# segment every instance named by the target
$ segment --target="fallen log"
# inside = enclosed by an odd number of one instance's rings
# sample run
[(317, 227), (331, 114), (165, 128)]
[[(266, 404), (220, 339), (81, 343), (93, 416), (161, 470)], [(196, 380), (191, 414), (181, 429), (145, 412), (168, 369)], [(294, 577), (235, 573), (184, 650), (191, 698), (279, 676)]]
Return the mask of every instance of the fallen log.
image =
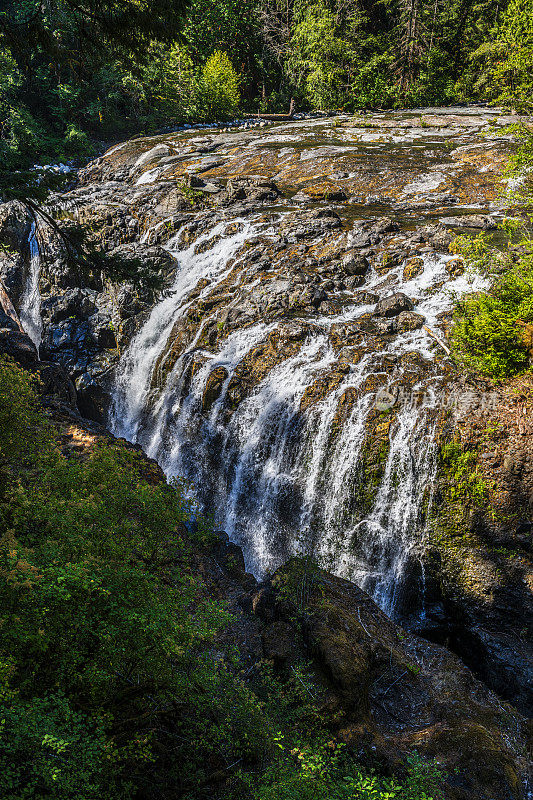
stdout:
[(439, 344), (448, 355), (450, 355), (451, 351), (449, 347), (444, 343), (442, 339), (438, 336), (428, 327), (424, 325), (424, 330)]

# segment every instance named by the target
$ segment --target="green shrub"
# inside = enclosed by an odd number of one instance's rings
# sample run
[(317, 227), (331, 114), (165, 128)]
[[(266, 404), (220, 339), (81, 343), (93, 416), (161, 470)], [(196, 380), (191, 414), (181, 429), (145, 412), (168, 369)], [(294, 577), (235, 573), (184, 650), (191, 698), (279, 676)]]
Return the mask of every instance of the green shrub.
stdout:
[(59, 693), (25, 701), (5, 683), (0, 682), (0, 794), (4, 800), (20, 800), (24, 798), (39, 800), (52, 797), (58, 800), (74, 800), (82, 796), (85, 800), (97, 800), (103, 796), (111, 800), (117, 795), (106, 747), (107, 741), (104, 727), (101, 721), (74, 710), (66, 698)]
[[(25, 371), (4, 359), (0, 363), (0, 443), (3, 471), (0, 495), (0, 631), (1, 694), (0, 765), (13, 765), (3, 771), (2, 798), (69, 798), (105, 796), (125, 798), (132, 797), (145, 781), (160, 786), (187, 779), (194, 788), (214, 765), (261, 751), (267, 734), (257, 700), (227, 668), (210, 657), (208, 644), (229, 619), (221, 604), (202, 596), (202, 587), (189, 562), (188, 545), (180, 531), (190, 512), (177, 487), (147, 479), (145, 460), (135, 452), (109, 444), (98, 445), (89, 456), (66, 458), (57, 447), (53, 429), (41, 421), (34, 386)], [(169, 758), (179, 740), (180, 758)], [(31, 442), (33, 432), (38, 431), (38, 445)]]
[(449, 495), (451, 500), (460, 499), (464, 501), (470, 500), (475, 504), (480, 505), (486, 501), (489, 487), (483, 477), (477, 463), (477, 453), (470, 450), (464, 450), (459, 442), (451, 441), (441, 447), (440, 454), (441, 465), (450, 480)]
[(281, 755), (265, 773), (258, 787), (251, 786), (253, 800), (355, 800), (431, 800), (441, 796), (439, 786), (442, 776), (439, 769), (432, 763), (428, 763), (414, 754), (406, 763), (406, 777), (400, 782), (396, 779), (384, 779), (360, 767), (347, 752), (343, 744), (324, 738), (310, 744), (296, 745), (288, 752), (282, 736), (278, 738), (278, 747)]
[(90, 156), (94, 151), (94, 146), (91, 142), (89, 137), (86, 132), (74, 125), (69, 125), (64, 140), (65, 151), (68, 155), (75, 156)]
[(501, 380), (522, 372), (529, 366), (530, 358), (523, 327), (533, 322), (533, 242), (526, 238), (505, 252), (492, 249), (484, 236), (471, 239), (466, 237), (456, 245), (456, 251), (461, 251), (469, 261), (470, 265), (489, 276), (493, 283), (489, 290), (465, 297), (456, 301), (451, 340), (453, 352), (459, 363), (476, 372)]

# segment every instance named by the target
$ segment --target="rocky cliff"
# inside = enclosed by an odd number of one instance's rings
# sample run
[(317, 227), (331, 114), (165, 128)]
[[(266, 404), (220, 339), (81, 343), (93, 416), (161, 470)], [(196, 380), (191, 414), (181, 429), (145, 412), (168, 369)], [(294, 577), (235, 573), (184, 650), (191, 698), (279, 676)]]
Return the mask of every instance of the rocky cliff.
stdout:
[[(301, 609), (279, 595), (285, 571), (258, 588), (251, 576), (216, 591), (236, 591), (253, 635), (253, 659), (262, 653), (286, 668), (295, 652), (311, 654), (342, 718), (336, 728), (350, 743), (370, 742), (386, 759), (414, 744), (461, 770), (451, 796), (516, 797), (524, 762), (505, 754), (510, 734), (495, 711), (508, 701), (526, 715), (532, 706), (531, 561), (530, 387), (527, 378), (503, 388), (466, 381), (446, 356), (445, 338), (453, 296), (482, 286), (448, 250), (455, 231), (493, 229), (503, 208), (497, 198), (509, 141), (504, 134), (487, 140), (480, 135), (487, 127), (513, 121), (491, 109), (457, 109), (419, 115), (395, 114), (305, 122), (235, 133), (173, 134), (119, 144), (80, 173), (78, 187), (48, 204), (54, 223), (36, 220), (18, 203), (0, 207), (1, 277), (5, 289), (2, 348), (41, 376), (49, 404), (71, 419), (72, 408), (141, 446), (167, 473), (192, 481), (198, 501), (242, 547), (247, 568), (262, 580), (293, 555), (311, 553), (334, 575), (316, 574)], [(435, 645), (395, 627), (354, 584), (364, 589), (383, 610)], [(489, 693), (442, 645), (459, 655), (501, 699)], [(34, 344), (21, 332), (20, 320), (31, 330)]]

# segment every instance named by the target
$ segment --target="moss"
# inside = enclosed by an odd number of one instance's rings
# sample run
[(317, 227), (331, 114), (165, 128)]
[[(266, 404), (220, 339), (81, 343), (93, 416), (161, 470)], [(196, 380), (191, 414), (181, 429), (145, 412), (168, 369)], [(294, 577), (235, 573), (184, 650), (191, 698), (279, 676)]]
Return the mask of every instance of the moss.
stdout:
[(367, 424), (368, 430), (360, 455), (358, 473), (354, 487), (354, 495), (359, 513), (364, 515), (370, 512), (374, 503), (378, 489), (383, 478), (390, 449), (389, 433), (391, 422), (391, 414), (386, 414), (388, 418), (384, 420), (382, 414), (377, 411), (371, 417)]

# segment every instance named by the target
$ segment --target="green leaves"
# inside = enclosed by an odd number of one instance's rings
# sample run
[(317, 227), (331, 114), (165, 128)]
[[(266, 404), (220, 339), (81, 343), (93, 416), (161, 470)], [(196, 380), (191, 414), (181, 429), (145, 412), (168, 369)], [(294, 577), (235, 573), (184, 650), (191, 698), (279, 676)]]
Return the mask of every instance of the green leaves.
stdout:
[[(5, 465), (0, 497), (0, 657), (0, 715), (0, 796), (13, 800), (23, 798), (130, 798), (138, 780), (147, 780), (158, 760), (152, 744), (168, 726), (167, 717), (172, 711), (172, 738), (180, 728), (187, 741), (204, 738), (196, 767), (193, 745), (187, 760), (171, 764), (172, 777), (163, 766), (152, 779), (163, 783), (185, 769), (200, 771), (205, 752), (234, 748), (249, 749), (259, 725), (253, 699), (235, 679), (201, 652), (229, 619), (221, 604), (202, 596), (202, 585), (193, 574), (182, 529), (190, 511), (178, 488), (155, 479), (144, 457), (121, 446), (100, 445), (83, 458), (65, 458), (55, 445), (53, 429), (41, 423), (33, 382), (17, 365), (3, 360), (0, 364), (0, 445)], [(216, 699), (222, 694), (228, 707)]]
[(441, 796), (439, 790), (441, 774), (436, 765), (426, 762), (415, 754), (408, 760), (405, 779), (401, 783), (394, 779), (387, 780), (361, 768), (346, 751), (344, 744), (323, 737), (312, 742), (295, 746), (289, 752), (280, 754), (277, 761), (266, 772), (260, 785), (252, 793), (253, 800), (354, 800), (431, 800)]
[(533, 243), (526, 237), (503, 253), (492, 248), (486, 237), (482, 236), (471, 239), (464, 237), (457, 247), (465, 256), (473, 268), (490, 275), (493, 269), (497, 269), (497, 273), (492, 275), (493, 283), (489, 291), (465, 297), (456, 303), (451, 339), (453, 352), (459, 362), (468, 368), (499, 380), (505, 379), (524, 371), (529, 366), (531, 358), (523, 328), (533, 321)]
[(240, 103), (240, 80), (226, 53), (217, 50), (207, 61), (201, 72), (200, 79), (200, 103), (203, 107), (205, 116), (208, 120), (218, 117), (230, 119), (236, 114)]
[(117, 797), (115, 782), (107, 762), (105, 727), (101, 721), (92, 720), (85, 714), (74, 710), (65, 696), (58, 693), (27, 701), (16, 694), (0, 699), (0, 795), (6, 800), (39, 800), (52, 797), (58, 800), (76, 800), (81, 797), (91, 800), (100, 799), (105, 786), (106, 797), (112, 800)]

